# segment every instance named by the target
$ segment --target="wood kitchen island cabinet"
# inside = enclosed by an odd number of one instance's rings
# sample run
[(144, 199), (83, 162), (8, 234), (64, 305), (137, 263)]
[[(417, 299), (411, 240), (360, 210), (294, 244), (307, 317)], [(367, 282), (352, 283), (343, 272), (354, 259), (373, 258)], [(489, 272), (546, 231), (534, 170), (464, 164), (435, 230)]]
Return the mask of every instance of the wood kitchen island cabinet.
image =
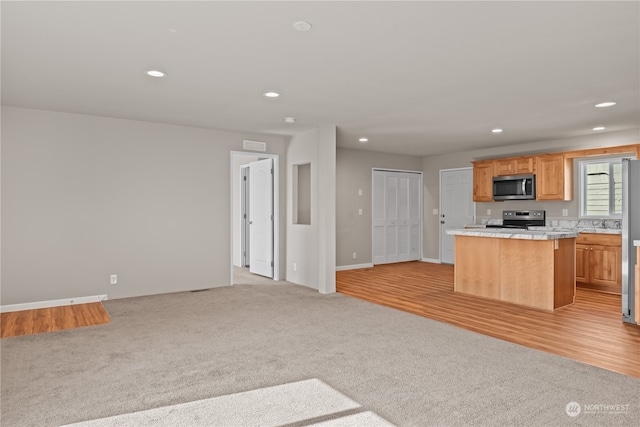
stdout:
[(576, 233), (552, 232), (519, 230), (515, 232), (511, 230), (470, 229), (468, 230), (448, 230), (448, 234), (455, 235), (454, 291), (503, 301), (548, 311), (573, 304), (575, 296), (575, 279)]

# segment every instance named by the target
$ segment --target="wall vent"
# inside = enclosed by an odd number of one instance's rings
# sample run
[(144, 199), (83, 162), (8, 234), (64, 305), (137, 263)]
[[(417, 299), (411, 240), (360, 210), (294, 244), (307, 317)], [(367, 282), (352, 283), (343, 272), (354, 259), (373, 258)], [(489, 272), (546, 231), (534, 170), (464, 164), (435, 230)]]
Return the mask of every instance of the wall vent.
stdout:
[(262, 152), (266, 152), (266, 144), (267, 143), (258, 141), (244, 140), (243, 143), (243, 148), (246, 150), (258, 151)]

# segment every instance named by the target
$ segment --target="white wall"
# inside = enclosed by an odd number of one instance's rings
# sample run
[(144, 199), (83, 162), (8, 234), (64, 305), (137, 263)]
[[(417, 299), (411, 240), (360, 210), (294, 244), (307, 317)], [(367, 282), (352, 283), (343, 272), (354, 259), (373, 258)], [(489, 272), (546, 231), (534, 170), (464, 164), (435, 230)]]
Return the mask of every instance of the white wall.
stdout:
[[(287, 255), (286, 276), (288, 281), (311, 287), (323, 293), (335, 292), (335, 152), (336, 131), (334, 126), (322, 126), (317, 129), (296, 135), (290, 141), (287, 152)], [(293, 224), (293, 193), (292, 170), (294, 165), (307, 163), (311, 165), (311, 224)]]
[[(372, 263), (372, 172), (373, 168), (422, 171), (422, 157), (417, 157), (348, 149), (337, 149), (336, 172), (337, 186), (336, 190), (337, 200), (337, 248), (337, 266), (344, 266), (368, 264)], [(363, 215), (358, 214), (359, 209), (363, 210)], [(353, 252), (357, 254), (353, 260)], [(358, 194), (362, 189), (362, 195)]]
[(336, 126), (319, 126), (318, 139), (318, 166), (319, 171), (318, 190), (318, 214), (320, 226), (319, 233), (319, 292), (326, 294), (336, 292), (336, 189), (336, 147), (337, 137)]
[[(267, 141), (268, 151), (285, 159), (286, 140), (278, 137), (236, 133), (162, 124), (10, 107), (2, 107), (2, 305), (107, 294), (110, 299), (230, 285), (230, 151), (242, 151), (242, 139)], [(109, 285), (109, 274), (118, 274), (118, 285)]]

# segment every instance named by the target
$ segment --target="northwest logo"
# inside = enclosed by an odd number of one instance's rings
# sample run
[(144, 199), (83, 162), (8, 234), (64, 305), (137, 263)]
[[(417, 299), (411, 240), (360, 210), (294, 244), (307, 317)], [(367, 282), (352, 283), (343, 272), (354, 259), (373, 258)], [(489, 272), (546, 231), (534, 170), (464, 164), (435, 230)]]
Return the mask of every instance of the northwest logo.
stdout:
[(581, 412), (581, 407), (579, 403), (575, 402), (570, 402), (566, 405), (565, 410), (567, 415), (571, 417), (577, 417)]

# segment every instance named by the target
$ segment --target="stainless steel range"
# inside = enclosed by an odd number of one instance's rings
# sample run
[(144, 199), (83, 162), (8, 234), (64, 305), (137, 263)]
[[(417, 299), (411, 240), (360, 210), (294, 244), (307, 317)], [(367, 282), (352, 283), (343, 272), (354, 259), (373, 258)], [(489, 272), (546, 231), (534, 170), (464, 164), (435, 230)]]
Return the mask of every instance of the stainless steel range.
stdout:
[(531, 210), (527, 211), (517, 210), (505, 210), (502, 215), (503, 221), (502, 225), (492, 224), (485, 225), (488, 228), (512, 228), (527, 229), (531, 226), (545, 226), (545, 219), (546, 215), (544, 210)]

